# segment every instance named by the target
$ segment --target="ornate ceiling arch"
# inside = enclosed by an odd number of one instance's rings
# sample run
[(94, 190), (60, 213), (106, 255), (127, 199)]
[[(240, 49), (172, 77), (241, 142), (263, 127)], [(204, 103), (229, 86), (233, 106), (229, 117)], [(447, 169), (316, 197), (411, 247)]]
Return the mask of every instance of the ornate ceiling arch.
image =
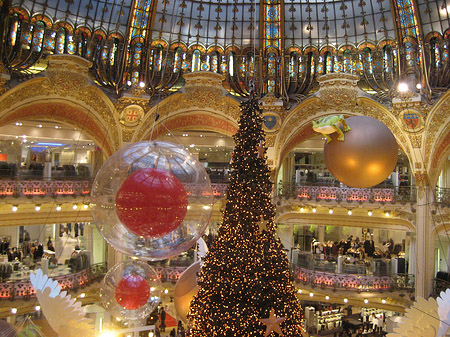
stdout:
[(330, 104), (317, 97), (313, 97), (304, 101), (289, 113), (283, 122), (280, 132), (275, 144), (276, 152), (277, 156), (276, 161), (279, 165), (287, 154), (299, 143), (313, 136), (315, 132), (312, 129), (312, 121), (322, 116), (336, 114), (343, 114), (348, 116), (361, 115), (375, 118), (381, 121), (391, 130), (399, 145), (406, 153), (410, 158), (409, 141), (394, 115), (390, 111), (380, 104), (368, 98), (362, 97), (354, 98), (354, 104), (344, 107), (344, 109), (330, 109)]
[(35, 118), (60, 121), (77, 127), (93, 138), (104, 151), (108, 157), (119, 148), (121, 143), (119, 136), (117, 115), (114, 106), (107, 96), (99, 89), (91, 85), (87, 73), (91, 63), (77, 56), (57, 55), (50, 55), (49, 60), (49, 66), (45, 77), (35, 78), (18, 85), (0, 97), (0, 124), (4, 125), (18, 119), (28, 119)]
[(224, 95), (225, 91), (222, 85), (222, 77), (212, 73), (201, 72), (189, 74), (186, 77), (186, 92), (172, 95), (150, 110), (144, 117), (142, 122), (134, 134), (133, 141), (137, 141), (149, 138), (154, 122), (156, 115), (159, 115), (155, 131), (159, 129), (158, 124), (163, 123), (169, 128), (169, 124), (178, 129), (187, 127), (191, 128), (200, 127), (226, 134), (231, 135), (236, 132), (240, 115), (240, 107), (238, 101), (230, 97)]

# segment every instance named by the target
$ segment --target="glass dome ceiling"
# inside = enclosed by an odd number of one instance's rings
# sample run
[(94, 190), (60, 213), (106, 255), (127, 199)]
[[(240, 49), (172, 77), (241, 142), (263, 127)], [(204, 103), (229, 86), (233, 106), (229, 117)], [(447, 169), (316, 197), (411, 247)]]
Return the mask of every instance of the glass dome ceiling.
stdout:
[(450, 86), (449, 76), (427, 76), (448, 68), (449, 6), (444, 2), (424, 0), (339, 0), (264, 0), (260, 1), (222, 0), (209, 1), (197, 0), (10, 0), (1, 2), (4, 9), (6, 44), (3, 49), (5, 53), (5, 64), (14, 76), (25, 76), (45, 69), (45, 55), (50, 54), (77, 54), (94, 62), (92, 70), (97, 83), (105, 88), (112, 88), (117, 96), (130, 87), (139, 85), (152, 96), (158, 91), (169, 94), (182, 86), (184, 73), (195, 71), (215, 71), (226, 75), (226, 87), (232, 95), (247, 96), (253, 83), (260, 94), (272, 93), (286, 101), (301, 99), (317, 88), (316, 76), (340, 71), (361, 76), (360, 87), (381, 100), (388, 99), (397, 82), (406, 76), (416, 84), (421, 84), (428, 97), (438, 94)]

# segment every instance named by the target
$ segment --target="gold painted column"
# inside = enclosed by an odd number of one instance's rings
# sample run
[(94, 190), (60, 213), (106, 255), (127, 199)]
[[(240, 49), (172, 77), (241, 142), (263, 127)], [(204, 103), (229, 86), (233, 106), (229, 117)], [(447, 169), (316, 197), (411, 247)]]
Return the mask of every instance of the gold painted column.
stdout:
[(417, 194), (416, 211), (416, 265), (415, 288), (415, 295), (427, 298), (431, 295), (434, 275), (434, 239), (432, 222), (431, 205), (433, 201), (433, 191), (429, 184), (428, 177), (426, 174), (420, 173), (416, 173), (415, 177), (416, 181)]

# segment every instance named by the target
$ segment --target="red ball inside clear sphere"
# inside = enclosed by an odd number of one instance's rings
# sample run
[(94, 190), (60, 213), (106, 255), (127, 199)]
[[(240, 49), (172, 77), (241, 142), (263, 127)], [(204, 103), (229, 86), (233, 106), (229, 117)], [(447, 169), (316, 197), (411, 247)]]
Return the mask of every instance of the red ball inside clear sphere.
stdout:
[(150, 290), (149, 285), (146, 279), (138, 275), (132, 275), (125, 277), (121, 280), (116, 288), (115, 292), (115, 296), (118, 303), (123, 307), (128, 310), (135, 310), (145, 305), (150, 297)]
[(139, 236), (146, 238), (161, 237), (175, 230), (183, 221), (187, 212), (188, 200), (187, 194), (182, 183), (171, 173), (167, 171), (151, 168), (145, 168), (137, 171), (131, 174), (122, 184), (117, 193), (115, 206), (117, 214), (120, 220), (130, 231)]

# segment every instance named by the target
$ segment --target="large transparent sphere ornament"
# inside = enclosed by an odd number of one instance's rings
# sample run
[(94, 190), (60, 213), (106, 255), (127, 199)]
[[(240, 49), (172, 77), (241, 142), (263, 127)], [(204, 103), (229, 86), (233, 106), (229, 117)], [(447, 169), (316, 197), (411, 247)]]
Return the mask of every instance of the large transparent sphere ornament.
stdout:
[(105, 276), (100, 292), (100, 298), (105, 308), (112, 314), (119, 317), (133, 320), (147, 317), (158, 305), (161, 301), (162, 287), (157, 273), (151, 266), (144, 262), (133, 260), (128, 260), (117, 264), (110, 269)]
[(91, 194), (91, 209), (94, 222), (105, 240), (118, 250), (128, 255), (147, 260), (160, 260), (178, 255), (193, 246), (206, 229), (212, 211), (213, 195), (208, 175), (201, 163), (182, 147), (168, 142), (152, 141), (134, 143), (124, 147), (112, 155), (100, 169), (94, 181)]

